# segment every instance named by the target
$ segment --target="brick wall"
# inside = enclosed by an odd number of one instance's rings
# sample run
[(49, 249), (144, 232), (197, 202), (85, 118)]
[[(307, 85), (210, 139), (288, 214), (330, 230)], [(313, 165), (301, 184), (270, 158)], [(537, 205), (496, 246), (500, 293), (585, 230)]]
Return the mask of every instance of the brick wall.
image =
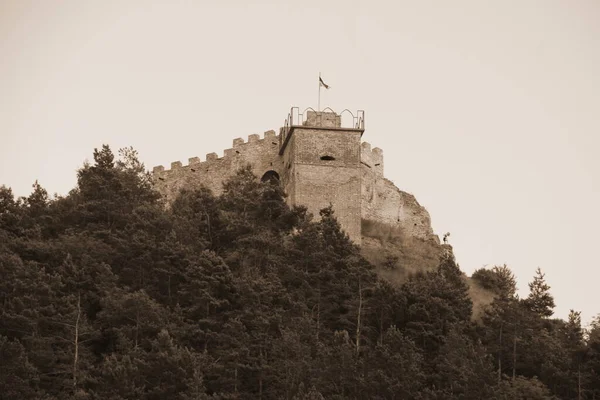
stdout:
[(217, 195), (222, 192), (222, 183), (235, 173), (238, 169), (248, 164), (252, 166), (254, 172), (260, 179), (266, 171), (273, 170), (281, 175), (282, 163), (278, 155), (279, 141), (274, 131), (266, 131), (262, 139), (258, 134), (248, 136), (247, 142), (240, 138), (234, 139), (232, 148), (225, 150), (223, 156), (219, 158), (216, 153), (208, 153), (202, 162), (199, 157), (190, 158), (187, 165), (182, 165), (180, 161), (171, 163), (171, 169), (165, 170), (163, 166), (154, 167), (153, 174), (155, 186), (166, 198), (170, 203), (182, 188), (196, 188), (203, 184), (210, 189)]
[(320, 210), (332, 203), (335, 214), (343, 229), (355, 243), (360, 244), (361, 208), (360, 131), (354, 131), (312, 129), (308, 128), (296, 128), (285, 151), (284, 156), (288, 156), (293, 167), (292, 175), (287, 186), (293, 194), (292, 201), (296, 204), (305, 205), (312, 214), (318, 219)]

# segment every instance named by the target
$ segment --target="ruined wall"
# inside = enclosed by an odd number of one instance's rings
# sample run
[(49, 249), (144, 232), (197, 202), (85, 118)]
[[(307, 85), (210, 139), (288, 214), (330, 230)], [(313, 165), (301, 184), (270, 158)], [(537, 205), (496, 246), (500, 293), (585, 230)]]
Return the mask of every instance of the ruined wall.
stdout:
[(258, 134), (249, 135), (246, 143), (242, 138), (233, 139), (233, 147), (224, 151), (224, 155), (220, 157), (215, 153), (208, 153), (204, 162), (198, 157), (189, 158), (188, 165), (183, 166), (181, 162), (172, 162), (170, 170), (165, 170), (163, 166), (154, 167), (153, 174), (156, 189), (166, 197), (167, 202), (171, 203), (182, 188), (197, 188), (202, 184), (212, 190), (215, 195), (219, 195), (222, 191), (222, 183), (239, 169), (247, 164), (251, 164), (254, 172), (260, 179), (266, 171), (273, 170), (281, 175), (282, 163), (278, 155), (279, 141), (274, 131), (266, 131), (262, 140)]
[(368, 143), (364, 142), (361, 146), (362, 192), (362, 199), (361, 210), (363, 219), (388, 224), (392, 226), (400, 226), (405, 234), (415, 237), (439, 242), (439, 238), (432, 232), (430, 216), (426, 209), (419, 204), (414, 196), (399, 189), (389, 180), (383, 177), (383, 151), (377, 147), (372, 150)]

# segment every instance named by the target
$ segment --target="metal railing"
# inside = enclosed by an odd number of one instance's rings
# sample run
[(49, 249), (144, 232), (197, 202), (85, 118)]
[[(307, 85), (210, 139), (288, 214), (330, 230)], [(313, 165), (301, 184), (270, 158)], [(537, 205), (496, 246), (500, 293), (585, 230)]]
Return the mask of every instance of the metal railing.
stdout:
[(292, 127), (308, 126), (308, 110), (317, 113), (315, 125), (310, 125), (318, 127), (322, 126), (322, 113), (332, 113), (340, 117), (341, 120), (342, 115), (349, 114), (352, 121), (351, 126), (343, 126), (348, 124), (342, 124), (341, 128), (364, 130), (365, 123), (364, 110), (357, 110), (356, 115), (346, 108), (339, 114), (330, 108), (328, 107), (319, 112), (310, 107), (307, 108), (300, 112), (299, 107), (292, 107), (284, 124), (280, 131), (279, 139), (280, 143), (280, 148), (285, 144)]

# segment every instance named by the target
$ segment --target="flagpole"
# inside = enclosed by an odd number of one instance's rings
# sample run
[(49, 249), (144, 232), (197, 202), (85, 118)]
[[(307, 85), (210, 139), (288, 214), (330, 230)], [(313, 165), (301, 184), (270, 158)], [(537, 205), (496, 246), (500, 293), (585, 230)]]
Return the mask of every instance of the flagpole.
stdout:
[(318, 110), (316, 111), (320, 111), (320, 99), (321, 83), (321, 74), (319, 71), (319, 81), (318, 83), (319, 87), (318, 104)]

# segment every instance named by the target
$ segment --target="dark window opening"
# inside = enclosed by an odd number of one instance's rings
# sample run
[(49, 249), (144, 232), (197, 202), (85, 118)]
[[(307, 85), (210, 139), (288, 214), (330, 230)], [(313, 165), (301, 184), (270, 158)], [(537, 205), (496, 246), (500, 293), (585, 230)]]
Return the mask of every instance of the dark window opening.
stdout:
[(332, 156), (326, 155), (325, 156), (321, 156), (320, 159), (323, 160), (327, 161), (334, 160), (336, 159)]
[(375, 166), (380, 166), (380, 163), (376, 163)]
[(240, 152), (236, 150), (236, 153), (239, 154), (240, 154)]
[(265, 182), (273, 184), (279, 185), (280, 179), (279, 175), (276, 171), (270, 170), (271, 171), (267, 171), (263, 176), (262, 175), (261, 182)]

